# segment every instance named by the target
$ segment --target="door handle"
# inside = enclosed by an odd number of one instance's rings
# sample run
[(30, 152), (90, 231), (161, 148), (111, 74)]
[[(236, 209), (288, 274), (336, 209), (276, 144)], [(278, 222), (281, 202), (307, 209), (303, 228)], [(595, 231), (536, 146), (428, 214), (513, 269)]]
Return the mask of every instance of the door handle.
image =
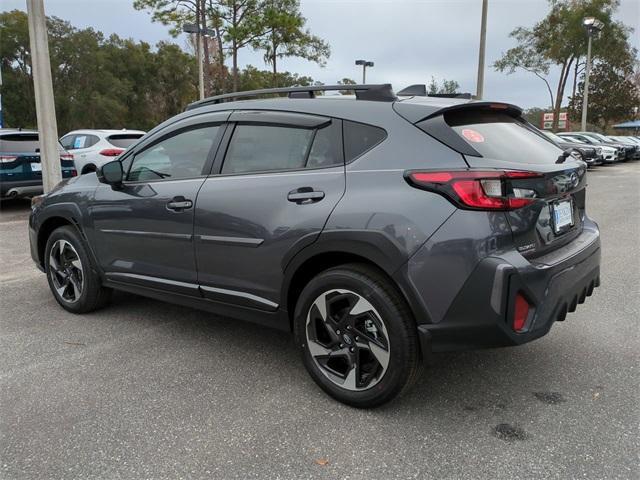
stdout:
[(167, 208), (174, 211), (179, 212), (183, 211), (183, 210), (191, 208), (193, 205), (192, 201), (182, 196), (177, 196), (167, 203)]
[(304, 204), (308, 204), (317, 202), (321, 200), (325, 197), (325, 193), (322, 191), (313, 190), (313, 187), (302, 187), (288, 193), (287, 199), (292, 202), (302, 205)]

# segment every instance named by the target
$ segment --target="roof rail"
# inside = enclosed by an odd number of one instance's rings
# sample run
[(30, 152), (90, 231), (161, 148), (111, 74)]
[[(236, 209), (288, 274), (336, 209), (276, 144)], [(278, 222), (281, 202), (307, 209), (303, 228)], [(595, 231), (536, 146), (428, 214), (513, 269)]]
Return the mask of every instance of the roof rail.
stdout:
[(441, 98), (450, 98), (471, 99), (473, 98), (472, 94), (468, 93), (453, 93), (433, 94), (427, 93), (426, 85), (422, 84), (415, 84), (407, 87), (398, 92), (398, 96), (423, 96)]
[(204, 106), (222, 103), (228, 101), (240, 98), (255, 97), (266, 95), (287, 94), (289, 98), (314, 98), (316, 92), (333, 91), (354, 91), (357, 100), (384, 101), (390, 102), (396, 100), (397, 98), (392, 89), (391, 84), (363, 84), (361, 85), (320, 85), (276, 88), (255, 90), (240, 92), (229, 93), (206, 98), (202, 100), (194, 102), (188, 105), (185, 110), (190, 110)]

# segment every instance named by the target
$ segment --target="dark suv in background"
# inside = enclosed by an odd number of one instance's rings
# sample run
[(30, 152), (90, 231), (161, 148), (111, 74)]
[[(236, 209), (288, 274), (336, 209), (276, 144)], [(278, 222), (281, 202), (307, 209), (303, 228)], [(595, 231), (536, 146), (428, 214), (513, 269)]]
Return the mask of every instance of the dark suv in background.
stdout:
[[(40, 159), (40, 149), (38, 132), (25, 130), (11, 129), (0, 129), (0, 198), (17, 198), (36, 195), (43, 193), (42, 170)], [(62, 175), (63, 179), (77, 175), (73, 156), (66, 151), (58, 143)]]
[[(361, 408), (382, 404), (408, 388), (418, 377), (421, 357), (433, 352), (522, 344), (545, 335), (555, 321), (563, 321), (599, 284), (600, 244), (598, 227), (585, 212), (586, 165), (566, 154), (521, 117), (521, 109), (510, 104), (395, 94), (387, 84), (279, 89), (224, 95), (192, 104), (187, 111), (157, 126), (117, 160), (90, 174), (74, 178), (34, 202), (29, 224), (32, 257), (46, 275), (57, 302), (70, 312), (85, 313), (105, 305), (112, 289), (119, 289), (293, 332), (307, 370), (318, 385), (338, 400)], [(316, 96), (318, 91), (353, 89), (355, 96)], [(288, 98), (235, 100), (282, 93)]]

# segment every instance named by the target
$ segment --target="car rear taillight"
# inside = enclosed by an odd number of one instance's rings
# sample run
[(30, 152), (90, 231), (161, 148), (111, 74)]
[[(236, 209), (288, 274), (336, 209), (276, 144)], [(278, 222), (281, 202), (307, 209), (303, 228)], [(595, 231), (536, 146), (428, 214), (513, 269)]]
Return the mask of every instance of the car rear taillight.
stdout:
[(512, 327), (515, 332), (519, 333), (523, 332), (526, 328), (529, 315), (530, 307), (529, 303), (524, 296), (520, 293), (518, 293), (515, 298), (514, 312), (513, 317)]
[(110, 149), (104, 149), (98, 153), (103, 156), (114, 157), (120, 155), (124, 150), (125, 149), (112, 148)]
[(65, 160), (69, 161), (69, 160), (73, 161), (74, 159), (74, 158), (73, 154), (65, 153), (66, 154), (61, 154), (60, 157), (61, 160)]
[(538, 178), (544, 176), (539, 173), (527, 171), (490, 171), (462, 170), (460, 171), (410, 171), (405, 173), (405, 177), (409, 184), (415, 187), (435, 192), (445, 196), (462, 208), (478, 210), (515, 210), (535, 202), (535, 191), (527, 189), (513, 188), (511, 192), (507, 193), (508, 182), (512, 180)]
[(0, 163), (9, 163), (14, 161), (18, 158), (15, 156), (0, 156)]

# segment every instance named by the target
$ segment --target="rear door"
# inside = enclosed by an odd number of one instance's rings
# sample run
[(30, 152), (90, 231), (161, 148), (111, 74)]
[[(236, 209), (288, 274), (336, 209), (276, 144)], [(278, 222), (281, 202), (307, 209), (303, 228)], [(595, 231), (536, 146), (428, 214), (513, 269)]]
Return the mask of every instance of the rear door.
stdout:
[(279, 112), (245, 112), (231, 114), (226, 149), (220, 148), (213, 175), (204, 182), (197, 199), (194, 234), (199, 284), (204, 295), (214, 300), (266, 310), (275, 310), (280, 302), (280, 290), (283, 272), (288, 256), (313, 242), (322, 230), (332, 210), (344, 193), (345, 177), (340, 120), (314, 116)]
[(541, 200), (518, 209), (505, 212), (518, 250), (527, 255), (539, 255), (562, 246), (581, 233), (585, 208), (586, 164), (562, 153), (564, 151), (545, 139), (541, 133), (514, 113), (490, 107), (486, 108), (454, 110), (444, 114), (444, 120), (474, 152), (467, 152), (465, 158), (470, 167), (477, 169), (497, 169), (536, 172), (538, 176), (521, 178), (513, 177), (508, 180), (505, 194), (517, 197), (533, 197)]

